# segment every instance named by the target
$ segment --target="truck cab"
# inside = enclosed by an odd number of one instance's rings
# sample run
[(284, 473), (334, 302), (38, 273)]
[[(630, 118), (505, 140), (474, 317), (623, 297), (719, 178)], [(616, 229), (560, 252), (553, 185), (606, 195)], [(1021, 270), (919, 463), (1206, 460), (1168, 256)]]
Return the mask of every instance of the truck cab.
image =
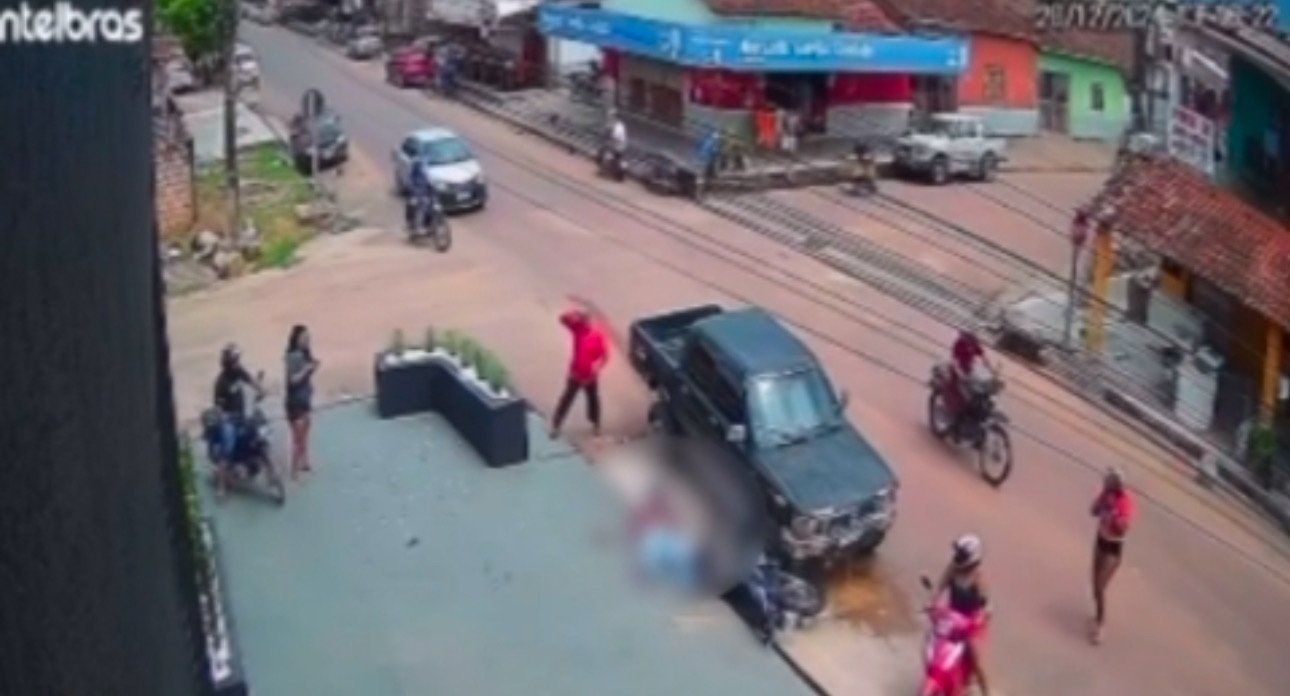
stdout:
[(672, 433), (713, 440), (754, 473), (777, 528), (772, 547), (796, 561), (818, 558), (825, 560), (870, 552), (881, 543), (894, 518), (897, 480), (885, 461), (845, 417), (846, 395), (837, 392), (813, 353), (771, 315), (755, 307), (727, 312), (716, 306), (705, 306), (643, 320), (633, 325), (631, 341), (632, 363), (658, 396), (650, 418)]
[(936, 185), (947, 183), (953, 176), (965, 176), (983, 181), (992, 180), (1004, 158), (1004, 140), (988, 137), (983, 121), (976, 116), (954, 113), (936, 113), (899, 138), (896, 143), (894, 165), (898, 174), (924, 176)]

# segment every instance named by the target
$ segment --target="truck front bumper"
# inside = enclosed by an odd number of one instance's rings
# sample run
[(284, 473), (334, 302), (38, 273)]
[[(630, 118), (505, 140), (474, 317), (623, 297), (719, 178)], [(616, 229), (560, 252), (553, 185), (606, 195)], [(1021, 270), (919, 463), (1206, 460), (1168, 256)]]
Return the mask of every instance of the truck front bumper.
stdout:
[(894, 522), (895, 514), (894, 509), (887, 511), (871, 514), (842, 533), (820, 534), (805, 538), (797, 537), (787, 528), (781, 530), (781, 547), (791, 560), (798, 561), (817, 559), (831, 559), (871, 551), (879, 545)]

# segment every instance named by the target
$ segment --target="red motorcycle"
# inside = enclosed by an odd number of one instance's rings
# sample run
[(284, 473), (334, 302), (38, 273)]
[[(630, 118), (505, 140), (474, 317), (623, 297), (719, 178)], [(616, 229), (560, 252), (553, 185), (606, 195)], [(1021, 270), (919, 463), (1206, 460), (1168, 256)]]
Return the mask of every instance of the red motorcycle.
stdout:
[[(965, 696), (972, 672), (968, 654), (968, 640), (983, 628), (984, 616), (969, 616), (951, 610), (946, 602), (933, 599), (926, 611), (930, 621), (924, 652), (925, 674), (918, 696)], [(929, 593), (934, 589), (931, 582), (925, 575), (921, 580), (923, 586)]]

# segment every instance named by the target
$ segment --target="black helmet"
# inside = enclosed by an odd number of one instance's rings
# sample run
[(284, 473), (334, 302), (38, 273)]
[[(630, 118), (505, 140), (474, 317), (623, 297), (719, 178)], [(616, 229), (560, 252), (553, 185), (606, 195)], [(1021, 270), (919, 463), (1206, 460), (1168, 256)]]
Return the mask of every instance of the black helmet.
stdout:
[(240, 363), (240, 357), (241, 355), (239, 347), (233, 343), (229, 343), (222, 349), (220, 357), (221, 367), (228, 368), (236, 366)]

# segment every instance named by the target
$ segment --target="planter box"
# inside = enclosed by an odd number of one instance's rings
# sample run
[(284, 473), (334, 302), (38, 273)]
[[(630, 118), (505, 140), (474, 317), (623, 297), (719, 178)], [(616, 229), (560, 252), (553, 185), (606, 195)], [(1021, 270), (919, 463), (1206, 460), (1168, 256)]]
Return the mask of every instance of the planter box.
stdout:
[(211, 693), (215, 696), (248, 696), (249, 690), (242, 667), (230, 604), (220, 571), (222, 560), (213, 525), (208, 519), (201, 519), (202, 535), (206, 545), (206, 558), (212, 566), (210, 592), (203, 595), (199, 589), (203, 615), (203, 629), (211, 670), (210, 679)]
[(382, 356), (377, 355), (375, 364), (376, 406), (379, 417), (383, 419), (395, 418), (434, 410), (435, 381), (442, 371), (441, 362), (430, 358), (391, 365), (383, 363)]
[(381, 355), (377, 357), (375, 369), (377, 412), (382, 419), (433, 411), (441, 415), (491, 468), (521, 463), (529, 458), (527, 403), (520, 397), (498, 398), (462, 373), (455, 362), (440, 354), (430, 354), (421, 359), (390, 365), (384, 364)]

